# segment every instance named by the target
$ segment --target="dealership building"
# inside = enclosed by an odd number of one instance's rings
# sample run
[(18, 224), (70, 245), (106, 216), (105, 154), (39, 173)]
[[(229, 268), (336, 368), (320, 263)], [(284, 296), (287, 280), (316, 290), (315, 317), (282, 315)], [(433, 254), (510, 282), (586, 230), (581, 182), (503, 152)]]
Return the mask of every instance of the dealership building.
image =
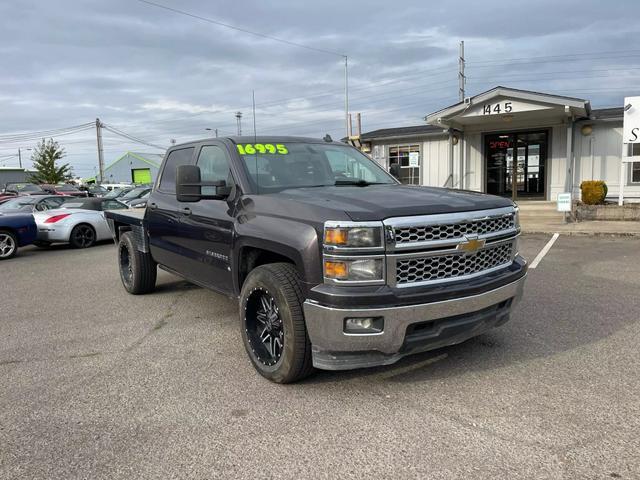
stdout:
[(376, 161), (389, 170), (392, 164), (399, 164), (399, 177), (403, 183), (468, 189), (520, 199), (535, 199), (555, 201), (559, 193), (571, 191), (573, 198), (580, 199), (580, 183), (585, 180), (604, 180), (608, 187), (608, 198), (616, 200), (622, 179), (625, 201), (640, 201), (640, 147), (639, 143), (624, 152), (625, 156), (638, 156), (638, 163), (628, 163), (621, 180), (623, 107), (592, 109), (589, 100), (503, 87), (499, 86), (427, 115), (425, 125), (384, 129), (363, 133), (360, 138), (364, 151), (369, 152)]

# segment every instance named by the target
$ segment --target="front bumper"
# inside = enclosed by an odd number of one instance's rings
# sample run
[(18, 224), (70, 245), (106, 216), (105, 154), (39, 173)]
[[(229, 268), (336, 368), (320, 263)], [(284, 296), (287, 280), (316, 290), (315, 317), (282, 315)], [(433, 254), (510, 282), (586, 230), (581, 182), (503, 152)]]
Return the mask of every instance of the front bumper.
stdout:
[[(304, 311), (308, 333), (312, 345), (313, 363), (315, 367), (328, 370), (340, 370), (390, 364), (409, 354), (438, 348), (459, 343), (508, 321), (511, 308), (521, 299), (526, 275), (522, 275), (515, 281), (483, 293), (421, 304), (376, 308), (340, 308), (325, 306), (308, 299), (304, 304)], [(344, 334), (344, 319), (354, 317), (384, 317), (384, 329), (380, 334)]]

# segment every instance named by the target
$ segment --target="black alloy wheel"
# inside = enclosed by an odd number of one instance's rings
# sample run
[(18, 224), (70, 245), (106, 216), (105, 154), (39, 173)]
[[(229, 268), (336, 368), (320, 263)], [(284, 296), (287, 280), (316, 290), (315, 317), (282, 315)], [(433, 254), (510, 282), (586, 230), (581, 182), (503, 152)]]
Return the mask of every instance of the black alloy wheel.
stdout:
[(150, 293), (154, 290), (157, 276), (157, 265), (149, 253), (141, 252), (136, 246), (132, 232), (124, 232), (120, 237), (117, 250), (119, 270), (122, 282), (126, 291), (134, 295)]
[(307, 333), (303, 309), (304, 298), (297, 270), (293, 264), (283, 263), (274, 263), (259, 266), (250, 271), (242, 286), (239, 305), (241, 332), (245, 349), (253, 365), (260, 375), (276, 383), (291, 383), (302, 379), (311, 374), (313, 370), (310, 340)]
[(96, 234), (94, 229), (90, 225), (82, 224), (75, 226), (71, 233), (70, 243), (76, 248), (86, 248), (90, 247), (94, 245), (96, 241)]
[(265, 365), (272, 366), (278, 362), (282, 355), (285, 338), (283, 323), (275, 298), (264, 288), (256, 288), (251, 291), (246, 304), (245, 323), (246, 333), (253, 352), (259, 361)]
[(124, 244), (119, 244), (119, 268), (122, 280), (124, 285), (130, 287), (133, 282), (133, 265), (131, 256), (129, 250), (128, 246)]

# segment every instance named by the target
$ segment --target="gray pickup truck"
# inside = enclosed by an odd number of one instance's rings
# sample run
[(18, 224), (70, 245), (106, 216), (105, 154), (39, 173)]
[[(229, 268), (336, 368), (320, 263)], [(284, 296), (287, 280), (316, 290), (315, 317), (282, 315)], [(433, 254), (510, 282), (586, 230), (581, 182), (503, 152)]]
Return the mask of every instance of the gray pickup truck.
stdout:
[(526, 263), (518, 253), (518, 209), (511, 200), (467, 191), (403, 185), (358, 149), (330, 140), (289, 137), (230, 137), (204, 140), (172, 147), (166, 154), (145, 211), (106, 213), (116, 242), (121, 279), (126, 290), (133, 294), (150, 293), (155, 287), (157, 267), (239, 301), (239, 327), (248, 356), (259, 373), (274, 382), (287, 383), (306, 377), (314, 368), (336, 370), (391, 364), (406, 355), (459, 343), (507, 321), (512, 308), (521, 297), (526, 274)]

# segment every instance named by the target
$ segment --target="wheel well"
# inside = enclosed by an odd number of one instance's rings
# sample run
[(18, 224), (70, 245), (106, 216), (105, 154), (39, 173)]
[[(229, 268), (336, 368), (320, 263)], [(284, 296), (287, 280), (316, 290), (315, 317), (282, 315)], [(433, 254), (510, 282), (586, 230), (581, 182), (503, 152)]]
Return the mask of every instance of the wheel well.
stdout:
[(240, 250), (239, 257), (239, 269), (238, 276), (239, 288), (240, 290), (248, 274), (254, 269), (259, 266), (272, 263), (286, 263), (295, 264), (295, 262), (290, 258), (278, 253), (254, 247), (244, 247)]
[(10, 227), (0, 227), (0, 232), (7, 232), (12, 234), (17, 237), (17, 232), (14, 228)]
[(87, 226), (91, 228), (94, 232), (96, 232), (96, 228), (91, 224), (87, 222), (81, 222), (77, 224), (72, 228), (72, 231), (79, 226)]

